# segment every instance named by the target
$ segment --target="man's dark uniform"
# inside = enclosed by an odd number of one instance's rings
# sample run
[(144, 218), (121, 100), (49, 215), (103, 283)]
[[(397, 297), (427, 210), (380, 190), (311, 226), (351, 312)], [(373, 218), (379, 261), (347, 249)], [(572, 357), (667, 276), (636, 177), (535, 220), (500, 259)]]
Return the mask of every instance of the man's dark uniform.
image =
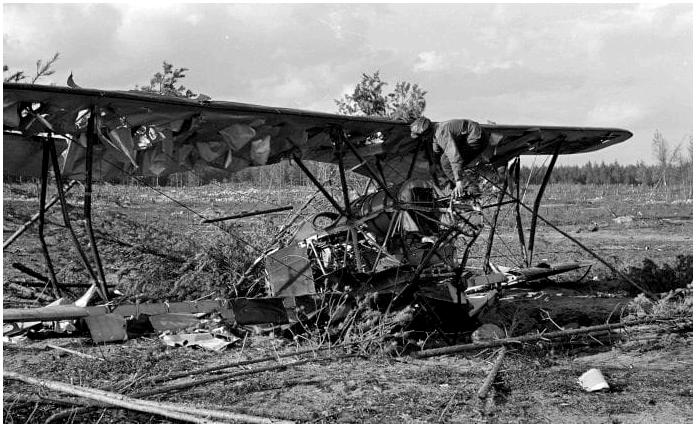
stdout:
[(445, 173), (453, 182), (460, 181), (470, 182), (473, 179), (467, 174), (466, 167), (485, 147), (486, 140), (485, 133), (477, 122), (465, 119), (455, 119), (435, 124), (434, 123), (433, 146), (433, 151), (436, 157), (439, 157), (441, 165)]

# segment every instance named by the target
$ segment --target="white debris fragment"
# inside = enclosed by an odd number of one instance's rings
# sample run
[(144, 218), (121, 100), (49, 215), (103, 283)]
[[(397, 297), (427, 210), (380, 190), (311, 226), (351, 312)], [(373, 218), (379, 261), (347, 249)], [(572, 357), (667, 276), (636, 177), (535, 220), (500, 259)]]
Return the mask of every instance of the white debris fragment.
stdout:
[(623, 224), (630, 223), (634, 221), (634, 217), (629, 215), (630, 216), (621, 216), (617, 217), (612, 220), (613, 222), (619, 224)]
[(471, 338), (473, 343), (488, 342), (497, 339), (505, 338), (505, 334), (503, 330), (498, 326), (490, 323), (486, 323), (475, 330), (472, 334)]
[(163, 335), (161, 337), (164, 343), (172, 347), (181, 346), (199, 347), (214, 351), (220, 351), (235, 343), (236, 340), (230, 341), (218, 338), (209, 333), (195, 333), (193, 334)]
[(583, 374), (578, 378), (578, 381), (585, 391), (590, 392), (598, 391), (611, 388), (610, 387), (600, 370), (594, 368), (589, 370)]

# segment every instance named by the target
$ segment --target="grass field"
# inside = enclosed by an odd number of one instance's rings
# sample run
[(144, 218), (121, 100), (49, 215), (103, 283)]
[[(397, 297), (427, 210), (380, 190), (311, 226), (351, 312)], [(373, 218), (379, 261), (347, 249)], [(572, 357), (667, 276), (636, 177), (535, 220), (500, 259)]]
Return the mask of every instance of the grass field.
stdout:
[[(690, 334), (666, 336), (637, 346), (618, 335), (613, 347), (528, 347), (511, 351), (489, 401), (481, 402), (474, 396), (494, 356), (493, 351), (442, 357), (423, 362), (372, 354), (365, 358), (313, 363), (277, 372), (268, 372), (244, 379), (230, 380), (161, 396), (159, 400), (220, 406), (239, 412), (257, 412), (302, 422), (386, 423), (439, 422), (466, 423), (663, 422), (688, 423), (692, 422), (692, 340)], [(94, 191), (94, 224), (108, 282), (127, 294), (141, 294), (141, 300), (174, 301), (262, 292), (261, 273), (239, 290), (231, 285), (269, 243), (293, 212), (237, 220), (222, 227), (200, 224), (200, 220), (243, 211), (289, 205), (298, 207), (316, 192), (312, 187), (257, 188), (240, 185), (214, 184), (189, 188), (117, 186), (100, 183)], [(677, 255), (692, 255), (692, 199), (684, 189), (611, 186), (550, 185), (539, 213), (598, 253), (622, 271), (634, 274), (648, 258), (659, 268), (640, 280), (651, 282), (664, 264), (675, 266)], [(42, 340), (3, 347), (4, 369), (97, 388), (114, 387), (126, 394), (146, 385), (146, 376), (296, 349), (302, 343), (257, 334), (240, 346), (219, 354), (185, 348), (167, 348), (155, 338), (132, 340), (124, 344), (93, 346), (85, 336), (55, 338), (52, 343), (106, 359), (87, 363), (81, 358), (46, 349)], [(543, 328), (555, 328), (548, 318), (563, 326), (598, 324), (627, 310), (635, 292), (617, 279), (615, 274), (541, 222), (537, 231), (536, 262), (584, 261), (594, 265), (586, 276), (584, 269), (562, 275), (558, 284), (545, 283), (532, 290), (508, 291), (498, 307), (512, 334)], [(87, 282), (57, 208), (50, 211), (46, 238), (60, 281)], [(18, 262), (46, 275), (35, 225), (3, 253), (4, 297), (12, 296), (7, 280), (28, 278), (11, 265)], [(37, 211), (37, 186), (30, 184), (3, 185), (3, 221), (5, 239)], [(493, 252), (497, 264), (513, 266), (521, 262), (512, 213), (504, 206)], [(49, 404), (36, 405), (4, 400), (4, 422), (41, 422), (65, 406)], [(70, 418), (67, 422), (153, 423), (167, 420), (132, 412), (99, 410), (85, 417)], [(588, 368), (600, 366), (613, 387), (609, 394), (587, 394), (578, 389), (575, 379)], [(80, 189), (69, 195), (70, 216), (81, 240), (86, 245)], [(33, 393), (28, 387), (4, 381), (5, 393)], [(319, 196), (304, 215), (328, 209), (328, 204)], [(481, 263), (482, 244), (476, 244), (470, 265)], [(32, 305), (4, 299), (4, 308)], [(523, 200), (531, 205), (536, 189), (532, 187)], [(631, 216), (631, 221), (618, 222), (613, 219)]]

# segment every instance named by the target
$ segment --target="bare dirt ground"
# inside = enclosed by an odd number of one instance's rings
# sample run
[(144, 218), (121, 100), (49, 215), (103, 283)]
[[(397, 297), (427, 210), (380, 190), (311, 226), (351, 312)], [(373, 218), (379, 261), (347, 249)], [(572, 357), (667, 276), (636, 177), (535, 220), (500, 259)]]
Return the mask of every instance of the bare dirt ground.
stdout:
[[(311, 363), (209, 384), (151, 398), (155, 400), (193, 403), (240, 412), (302, 422), (333, 423), (693, 423), (693, 334), (688, 331), (640, 340), (641, 335), (617, 334), (610, 343), (556, 346), (537, 344), (511, 348), (488, 399), (481, 401), (475, 394), (490, 368), (495, 351), (485, 350), (422, 360), (375, 353), (363, 357)], [(208, 216), (288, 204), (301, 205), (314, 190), (299, 188), (259, 190), (213, 185), (190, 189), (161, 189), (186, 207), (149, 190), (102, 185), (97, 188), (94, 220), (108, 281), (127, 293), (147, 293), (155, 300), (179, 300), (233, 295), (229, 285), (248, 261), (286, 219), (286, 214), (242, 220), (229, 227), (237, 239), (220, 229), (199, 224), (197, 213)], [(659, 266), (675, 263), (677, 255), (692, 255), (692, 201), (679, 192), (665, 193), (618, 186), (606, 188), (551, 188), (540, 212), (623, 271), (640, 268), (645, 257)], [(151, 386), (146, 379), (155, 375), (289, 351), (308, 345), (257, 334), (219, 354), (197, 349), (165, 347), (157, 337), (133, 339), (123, 344), (93, 345), (87, 336), (59, 337), (3, 345), (3, 370), (103, 389), (111, 387), (125, 394)], [(594, 267), (564, 274), (554, 283), (542, 282), (532, 288), (506, 290), (497, 308), (483, 317), (504, 326), (509, 335), (615, 321), (631, 310), (628, 305), (636, 293), (608, 269), (542, 224), (537, 233), (536, 259), (550, 263), (569, 261), (592, 263)], [(24, 300), (21, 304), (6, 284), (9, 279), (29, 279), (11, 265), (17, 261), (45, 275), (35, 226), (3, 253), (4, 308), (41, 305)], [(87, 282), (56, 209), (51, 211), (47, 239), (60, 281)], [(37, 210), (36, 188), (26, 184), (3, 186), (3, 226), (5, 239)], [(68, 407), (55, 404), (38, 404), (4, 400), (4, 423), (39, 422)], [(519, 263), (511, 214), (504, 210), (493, 258), (502, 266)], [(67, 422), (154, 423), (168, 420), (134, 412), (98, 409), (89, 414), (70, 418)], [(591, 367), (601, 369), (612, 388), (606, 393), (585, 393), (577, 383), (577, 377)], [(71, 215), (82, 239), (80, 190), (71, 199)], [(49, 343), (106, 359), (93, 362), (46, 347)], [(4, 394), (37, 392), (35, 388), (4, 380)], [(481, 252), (473, 252), (472, 264), (480, 261)], [(613, 221), (630, 215), (631, 221)]]

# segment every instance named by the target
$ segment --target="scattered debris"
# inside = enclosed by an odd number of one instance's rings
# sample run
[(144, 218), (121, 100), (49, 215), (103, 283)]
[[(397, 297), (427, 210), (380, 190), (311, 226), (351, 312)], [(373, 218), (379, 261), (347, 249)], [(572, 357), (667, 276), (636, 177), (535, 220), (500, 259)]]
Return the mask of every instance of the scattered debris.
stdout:
[(585, 391), (590, 392), (598, 391), (611, 388), (610, 387), (600, 370), (594, 368), (587, 371), (578, 378), (579, 383)]

